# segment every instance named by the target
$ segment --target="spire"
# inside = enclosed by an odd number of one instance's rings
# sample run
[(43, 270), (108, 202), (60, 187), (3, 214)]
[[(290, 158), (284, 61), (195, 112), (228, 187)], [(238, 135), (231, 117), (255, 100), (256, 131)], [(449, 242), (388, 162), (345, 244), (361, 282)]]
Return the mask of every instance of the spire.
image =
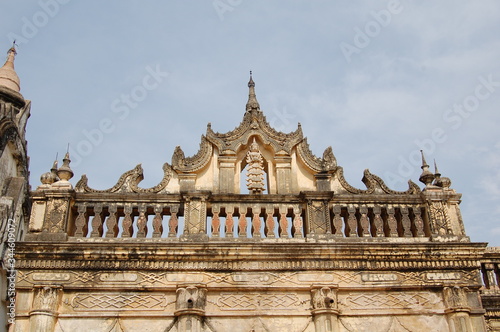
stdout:
[[(70, 162), (71, 162), (69, 154), (69, 152), (66, 152), (65, 156), (63, 159), (63, 165), (57, 169), (57, 176), (60, 180), (53, 184), (53, 188), (64, 189), (71, 189), (73, 188), (71, 184), (68, 180), (72, 178), (74, 174), (70, 167)], [(69, 146), (68, 149), (69, 151)]]
[(4, 65), (0, 69), (0, 86), (6, 87), (17, 92), (20, 92), (20, 80), (14, 68), (14, 64), (15, 56), (17, 53), (15, 47), (15, 43), (13, 43), (12, 47), (8, 50), (7, 55), (8, 53), (7, 59)]
[(254, 109), (260, 111), (260, 106), (256, 98), (255, 91), (255, 84), (252, 77), (252, 71), (250, 71), (250, 79), (248, 83), (249, 91), (249, 97), (248, 101), (246, 105), (246, 112), (249, 112)]
[(441, 177), (441, 173), (438, 170), (437, 165), (435, 160), (434, 159), (435, 173), (435, 179), (433, 184), (438, 187), (440, 187), (444, 189), (449, 189), (449, 188), (451, 185), (451, 180), (447, 177)]
[(420, 150), (422, 157), (422, 163), (421, 170), (422, 168), (422, 173), (419, 178), (419, 181), (423, 183), (428, 187), (430, 186), (435, 177), (436, 176), (429, 171), (429, 166), (426, 161), (424, 155), (423, 150)]
[(434, 161), (434, 166), (435, 170), (434, 175), (435, 173), (436, 178), (441, 176), (441, 174), (438, 170), (437, 164), (435, 158)]

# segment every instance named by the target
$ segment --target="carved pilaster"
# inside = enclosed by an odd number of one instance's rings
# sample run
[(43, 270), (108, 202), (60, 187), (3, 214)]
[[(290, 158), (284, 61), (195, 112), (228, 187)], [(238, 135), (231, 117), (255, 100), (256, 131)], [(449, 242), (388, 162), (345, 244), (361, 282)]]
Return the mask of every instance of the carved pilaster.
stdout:
[(316, 187), (318, 191), (331, 191), (331, 182), (332, 174), (330, 174), (325, 172), (323, 173), (318, 173), (314, 175), (314, 176), (316, 180)]
[(461, 194), (457, 194), (454, 190), (438, 188), (429, 188), (422, 193), (427, 203), (428, 210), (429, 224), (431, 234), (433, 241), (469, 241), (469, 238), (465, 234), (462, 218), (458, 204), (460, 203)]
[(193, 174), (181, 173), (182, 174), (178, 174), (180, 189), (181, 192), (186, 192), (195, 190), (195, 187), (197, 175)]
[(338, 331), (338, 314), (339, 314), (337, 302), (337, 286), (313, 286), (311, 290), (311, 296), (312, 314), (316, 332), (334, 332)]
[(467, 299), (467, 289), (462, 287), (454, 286), (448, 286), (443, 288), (444, 302), (446, 307), (445, 311), (447, 315), (448, 322), (450, 326), (450, 331), (459, 332), (471, 332), (475, 331), (472, 326), (470, 316), (471, 309)]
[(306, 200), (307, 204), (307, 237), (327, 237), (332, 235), (332, 229), (330, 219), (329, 202), (333, 196), (333, 192), (303, 192), (301, 194), (302, 198)]
[[(71, 217), (71, 206), (74, 194), (74, 190), (52, 190), (48, 191), (44, 191), (47, 200), (45, 208), (41, 208), (33, 213), (39, 213), (44, 212), (43, 219), (43, 223), (41, 226), (41, 232), (33, 232), (26, 237), (26, 240), (57, 241), (63, 241), (67, 239), (68, 225), (68, 221)], [(36, 228), (40, 227), (40, 216), (33, 217), (33, 226), (37, 225)]]
[(33, 293), (32, 309), (29, 314), (30, 328), (30, 332), (48, 331), (46, 332), (54, 331), (57, 318), (57, 313), (62, 291), (62, 287), (58, 286), (35, 286)]
[(291, 157), (279, 157), (275, 156), (276, 168), (276, 174), (277, 190), (277, 194), (290, 194), (292, 186), (291, 181)]
[(189, 194), (184, 196), (185, 202), (185, 212), (184, 210), (185, 222), (184, 233), (181, 238), (187, 238), (199, 240), (203, 240), (204, 239), (208, 240), (208, 236), (206, 230), (206, 201), (208, 194), (197, 193), (195, 194)]
[(235, 175), (236, 173), (235, 166), (236, 168), (236, 156), (219, 156), (219, 193), (236, 193)]
[(207, 288), (203, 285), (180, 285), (176, 291), (176, 310), (174, 314), (178, 316), (177, 327), (177, 331), (202, 332), (202, 319), (205, 314), (206, 298)]

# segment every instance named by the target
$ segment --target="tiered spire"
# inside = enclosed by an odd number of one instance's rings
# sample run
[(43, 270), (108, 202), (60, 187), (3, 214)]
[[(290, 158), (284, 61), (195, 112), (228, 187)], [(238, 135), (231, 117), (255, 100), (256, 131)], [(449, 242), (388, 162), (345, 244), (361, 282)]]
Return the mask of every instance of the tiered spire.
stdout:
[(441, 177), (441, 173), (438, 170), (437, 165), (435, 159), (434, 161), (435, 171), (434, 176), (435, 174), (435, 179), (433, 185), (446, 189), (450, 189), (449, 188), (451, 185), (451, 180), (447, 177)]
[(8, 53), (7, 59), (4, 65), (0, 69), (0, 86), (8, 88), (17, 92), (20, 92), (20, 80), (14, 68), (14, 64), (15, 56), (17, 54), (14, 43), (13, 46), (8, 50), (7, 55)]
[(426, 185), (426, 187), (429, 187), (432, 183), (435, 177), (435, 175), (429, 171), (429, 166), (426, 161), (423, 151), (424, 150), (420, 150), (422, 157), (422, 164), (421, 169), (422, 167), (422, 173), (420, 176), (419, 181), (420, 181)]
[(255, 84), (252, 77), (252, 71), (250, 71), (250, 79), (248, 83), (249, 91), (249, 97), (248, 101), (246, 105), (246, 112), (251, 112), (249, 111), (255, 110), (260, 111), (260, 106), (256, 98), (255, 89)]

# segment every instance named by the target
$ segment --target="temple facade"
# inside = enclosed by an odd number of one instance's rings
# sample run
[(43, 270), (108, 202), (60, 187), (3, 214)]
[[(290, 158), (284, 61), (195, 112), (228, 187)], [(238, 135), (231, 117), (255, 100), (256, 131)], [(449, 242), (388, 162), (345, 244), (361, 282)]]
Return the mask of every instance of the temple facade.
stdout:
[[(153, 188), (140, 187), (144, 174), (140, 165), (120, 176), (116, 184), (110, 189), (90, 188), (85, 175), (74, 182), (68, 153), (59, 168), (56, 161), (51, 170), (41, 176), (41, 183), (31, 192), (26, 204), (30, 221), (17, 218), (28, 230), (16, 244), (16, 292), (15, 323), (8, 327), (13, 331), (135, 331), (246, 332), (269, 331), (308, 332), (408, 331), (471, 332), (500, 331), (500, 249), (469, 241), (459, 209), (461, 195), (451, 188), (451, 179), (442, 176), (436, 168), (431, 172), (422, 152), (421, 186), (409, 180), (407, 191), (396, 191), (387, 187), (381, 178), (365, 170), (362, 180), (366, 188), (356, 188), (348, 184), (330, 146), (318, 157), (313, 154), (299, 124), (295, 132), (283, 133), (270, 126), (256, 98), (254, 80), (250, 77), (248, 99), (241, 123), (231, 132), (218, 133), (209, 124), (195, 156), (186, 157), (181, 147), (176, 147), (170, 163), (163, 164), (164, 178)], [(2, 111), (9, 102), (2, 100)], [(25, 179), (22, 172), (15, 176)]]

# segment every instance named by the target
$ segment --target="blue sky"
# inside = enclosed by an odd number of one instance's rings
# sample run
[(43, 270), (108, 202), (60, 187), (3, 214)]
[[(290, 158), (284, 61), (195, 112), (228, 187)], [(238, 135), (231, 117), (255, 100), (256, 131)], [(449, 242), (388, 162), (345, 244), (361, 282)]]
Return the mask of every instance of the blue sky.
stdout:
[(237, 126), (243, 117), (248, 91), (248, 71), (253, 70), (258, 100), (269, 121), (278, 129), (287, 132), (295, 130), (299, 121), (314, 153), (320, 155), (330, 144), (349, 183), (363, 189), (361, 179), (365, 168), (383, 178), (392, 189), (405, 190), (409, 179), (417, 182), (420, 174), (418, 151), (423, 148), (430, 163), (435, 158), (442, 174), (452, 179), (452, 188), (463, 194), (461, 207), (466, 229), (472, 240), (500, 246), (500, 137), (498, 128), (500, 119), (500, 2), (496, 1), (286, 1), (268, 0), (138, 1), (83, 1), (71, 0), (10, 1), (0, 0), (1, 47), (7, 52), (14, 37), (19, 45), (15, 68), (21, 80), (21, 93), (33, 103), (27, 131), (32, 187), (39, 185), (39, 176), (49, 169), (57, 153), (60, 160), (70, 143), (75, 184), (82, 174), (87, 174), (90, 186), (99, 189), (111, 187), (122, 173), (141, 163), (145, 173), (144, 188), (160, 182), (163, 162), (170, 162), (175, 146), (181, 145), (187, 156), (197, 152), (201, 136), (210, 121), (215, 131), (226, 132)]

